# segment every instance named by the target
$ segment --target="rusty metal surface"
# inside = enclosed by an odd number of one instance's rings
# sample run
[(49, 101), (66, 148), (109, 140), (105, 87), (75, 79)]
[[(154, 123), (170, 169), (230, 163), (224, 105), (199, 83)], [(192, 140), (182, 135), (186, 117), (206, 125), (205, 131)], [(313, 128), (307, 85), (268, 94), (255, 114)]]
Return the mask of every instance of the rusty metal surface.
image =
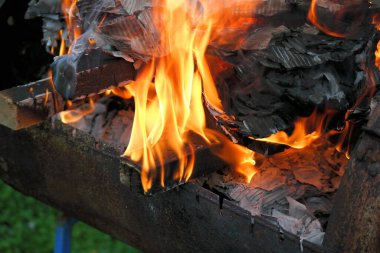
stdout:
[[(122, 173), (122, 180), (130, 182), (129, 185), (121, 183), (120, 172), (121, 166), (125, 171), (125, 165), (120, 166), (119, 155), (110, 147), (80, 132), (75, 133), (71, 127), (57, 122), (53, 124), (47, 122), (43, 124), (15, 132), (0, 125), (0, 178), (17, 190), (59, 209), (145, 252), (256, 252), (293, 253), (300, 252), (299, 238), (283, 231), (259, 217), (252, 219), (250, 214), (225, 199), (222, 203), (219, 196), (193, 183), (182, 185), (176, 190), (147, 197), (133, 190), (133, 185), (140, 185), (137, 173), (131, 175)], [(304, 242), (304, 253), (323, 251), (317, 246)]]
[(353, 151), (349, 166), (341, 182), (340, 188), (337, 193), (332, 213), (330, 217), (325, 239), (324, 243), (326, 247), (333, 252), (357, 253), (366, 252), (376, 253), (380, 252), (380, 135), (377, 134), (380, 127), (380, 106), (379, 104), (370, 117), (371, 119), (364, 131), (356, 147)]

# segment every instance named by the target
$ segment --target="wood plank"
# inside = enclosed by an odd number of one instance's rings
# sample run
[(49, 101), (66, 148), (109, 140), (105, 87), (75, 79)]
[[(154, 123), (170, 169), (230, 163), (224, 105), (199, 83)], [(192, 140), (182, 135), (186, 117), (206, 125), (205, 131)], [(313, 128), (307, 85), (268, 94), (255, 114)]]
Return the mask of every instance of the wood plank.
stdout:
[(40, 122), (47, 118), (52, 113), (51, 92), (51, 87), (49, 83), (49, 79), (42, 79), (42, 80), (24, 85), (11, 88), (7, 90), (0, 91), (0, 124), (1, 124), (15, 130), (28, 127)]

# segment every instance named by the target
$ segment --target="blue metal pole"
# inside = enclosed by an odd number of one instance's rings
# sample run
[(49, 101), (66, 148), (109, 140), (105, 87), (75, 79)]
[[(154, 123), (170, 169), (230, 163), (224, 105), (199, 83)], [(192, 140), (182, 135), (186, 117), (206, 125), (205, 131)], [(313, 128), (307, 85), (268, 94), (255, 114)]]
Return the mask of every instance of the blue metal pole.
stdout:
[(59, 217), (58, 223), (56, 229), (55, 245), (54, 249), (54, 253), (70, 253), (71, 251), (71, 240), (72, 228), (76, 221), (75, 219), (64, 216), (63, 215), (60, 219)]

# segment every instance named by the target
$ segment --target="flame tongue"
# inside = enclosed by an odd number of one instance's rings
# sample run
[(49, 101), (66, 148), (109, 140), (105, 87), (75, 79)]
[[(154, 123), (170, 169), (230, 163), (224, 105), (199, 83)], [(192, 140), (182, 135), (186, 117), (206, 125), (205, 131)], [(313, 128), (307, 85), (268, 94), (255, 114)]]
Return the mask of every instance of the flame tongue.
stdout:
[[(192, 132), (202, 137), (207, 144), (229, 142), (226, 138), (222, 138), (220, 134), (206, 128), (205, 114), (202, 99), (202, 91), (210, 104), (215, 108), (222, 111), (223, 109), (205, 57), (205, 52), (210, 38), (212, 19), (204, 20), (199, 20), (196, 26), (202, 27), (202, 33), (196, 32), (198, 27), (194, 28), (194, 21), (191, 17), (197, 16), (196, 9), (185, 0), (165, 0), (156, 2), (153, 6), (161, 6), (153, 10), (155, 24), (161, 33), (161, 43), (160, 47), (165, 49), (168, 53), (165, 57), (153, 59), (137, 78), (135, 82), (126, 87), (135, 100), (135, 117), (130, 142), (124, 154), (134, 161), (139, 161), (142, 165), (141, 172), (144, 191), (148, 191), (152, 186), (154, 178), (160, 176), (161, 185), (165, 188), (164, 175), (164, 165), (166, 154), (173, 151), (179, 159), (178, 171), (174, 174), (177, 181), (189, 180), (192, 172), (194, 161), (194, 151), (189, 157), (187, 150), (193, 151), (193, 144), (188, 134)], [(237, 145), (230, 143), (227, 148), (215, 150), (216, 155), (223, 157), (223, 152), (229, 152), (236, 147), (238, 156), (229, 162), (236, 165), (243, 164), (254, 164), (252, 152)], [(157, 175), (156, 167), (161, 166), (161, 175)]]

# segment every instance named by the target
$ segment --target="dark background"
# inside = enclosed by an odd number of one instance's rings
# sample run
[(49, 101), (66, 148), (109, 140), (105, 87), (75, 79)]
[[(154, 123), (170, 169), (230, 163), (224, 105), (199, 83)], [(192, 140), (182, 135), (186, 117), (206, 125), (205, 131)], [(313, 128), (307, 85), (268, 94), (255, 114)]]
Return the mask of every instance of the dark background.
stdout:
[(38, 18), (30, 20), (25, 20), (24, 15), (28, 6), (29, 0), (6, 0), (4, 4), (0, 9), (0, 41), (1, 49), (0, 86), (0, 90), (38, 80), (46, 73), (48, 66), (53, 60), (53, 56), (46, 52), (42, 42), (42, 20)]

